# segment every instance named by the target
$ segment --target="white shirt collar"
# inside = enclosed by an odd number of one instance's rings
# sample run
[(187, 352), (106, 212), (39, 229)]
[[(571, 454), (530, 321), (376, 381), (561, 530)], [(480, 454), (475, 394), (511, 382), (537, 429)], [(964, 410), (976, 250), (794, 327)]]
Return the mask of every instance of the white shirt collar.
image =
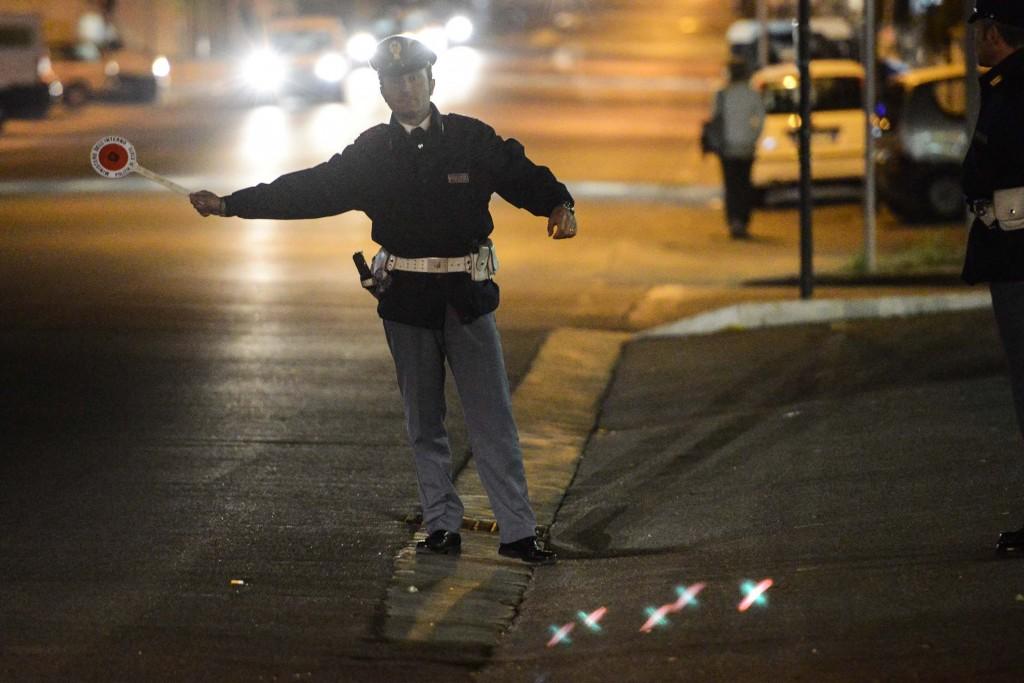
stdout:
[(424, 120), (417, 125), (409, 125), (403, 122), (399, 121), (403, 128), (405, 129), (406, 133), (411, 133), (412, 130), (417, 127), (422, 129), (425, 131), (429, 130), (431, 122), (431, 117), (429, 113)]

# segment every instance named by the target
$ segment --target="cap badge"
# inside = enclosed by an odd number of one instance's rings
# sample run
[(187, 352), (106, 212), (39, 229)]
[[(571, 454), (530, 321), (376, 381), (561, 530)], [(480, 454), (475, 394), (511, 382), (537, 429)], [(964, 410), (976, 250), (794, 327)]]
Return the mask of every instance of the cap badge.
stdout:
[(389, 43), (388, 48), (392, 55), (394, 60), (397, 61), (401, 60), (402, 46), (401, 42), (397, 40), (394, 40)]

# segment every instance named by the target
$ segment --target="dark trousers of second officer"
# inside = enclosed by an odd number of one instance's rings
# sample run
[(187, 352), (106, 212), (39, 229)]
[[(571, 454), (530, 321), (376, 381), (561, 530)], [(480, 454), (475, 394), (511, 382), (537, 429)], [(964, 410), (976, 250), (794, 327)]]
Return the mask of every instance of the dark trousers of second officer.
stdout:
[(726, 216), (730, 232), (733, 237), (747, 237), (752, 206), (754, 199), (754, 192), (751, 181), (751, 174), (753, 159), (747, 158), (730, 158), (720, 157), (724, 182), (725, 204)]
[(1024, 436), (1024, 280), (1011, 282), (994, 282), (990, 284), (994, 314), (1002, 343), (1007, 357), (1010, 372), (1011, 384), (1019, 427)]

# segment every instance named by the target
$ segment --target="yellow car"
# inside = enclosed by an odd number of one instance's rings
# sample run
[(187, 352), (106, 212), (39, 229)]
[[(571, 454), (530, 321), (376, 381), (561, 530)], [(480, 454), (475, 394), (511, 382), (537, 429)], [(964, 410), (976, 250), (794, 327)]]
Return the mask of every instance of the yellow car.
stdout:
[[(809, 67), (812, 80), (812, 118), (811, 171), (814, 182), (836, 182), (860, 180), (865, 175), (865, 115), (863, 109), (863, 90), (864, 72), (860, 63), (849, 60), (812, 60)], [(777, 64), (760, 69), (751, 78), (751, 86), (763, 95), (766, 117), (762, 133), (758, 141), (752, 172), (752, 184), (759, 190), (796, 184), (799, 180), (799, 73), (796, 64)]]

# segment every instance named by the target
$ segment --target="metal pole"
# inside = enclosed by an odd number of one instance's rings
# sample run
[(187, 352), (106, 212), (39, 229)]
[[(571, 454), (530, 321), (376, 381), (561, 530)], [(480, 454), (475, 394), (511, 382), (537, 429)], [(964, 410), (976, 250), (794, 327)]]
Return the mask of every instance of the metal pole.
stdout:
[[(980, 108), (980, 90), (978, 66), (977, 62), (973, 28), (965, 22), (973, 12), (974, 0), (964, 0), (964, 14), (965, 28), (963, 45), (966, 81), (967, 106), (966, 119), (966, 134), (968, 142), (972, 140)], [(965, 210), (964, 217), (968, 232), (970, 231), (974, 217), (970, 210)]]
[(769, 63), (769, 56), (768, 52), (769, 48), (768, 19), (767, 0), (757, 0), (756, 7), (756, 17), (759, 28), (759, 35), (757, 47), (758, 53), (758, 66), (763, 67)]
[(865, 164), (864, 187), (864, 259), (866, 271), (873, 274), (877, 268), (877, 191), (874, 159), (875, 155), (875, 131), (874, 118), (877, 99), (876, 41), (875, 0), (866, 0), (864, 17), (864, 42), (865, 98), (864, 102), (865, 120)]
[(966, 75), (967, 111), (966, 121), (968, 140), (973, 136), (980, 107), (980, 87), (978, 79), (979, 73), (975, 49), (973, 28), (966, 24), (967, 19), (973, 11), (974, 0), (965, 0), (965, 30), (963, 43), (965, 70)]
[(811, 183), (811, 133), (812, 129), (811, 112), (811, 80), (809, 62), (810, 33), (809, 29), (810, 11), (810, 0), (799, 0), (797, 46), (800, 98), (799, 103), (800, 129), (799, 134), (800, 146), (800, 294), (802, 299), (810, 299), (813, 295), (812, 190)]

